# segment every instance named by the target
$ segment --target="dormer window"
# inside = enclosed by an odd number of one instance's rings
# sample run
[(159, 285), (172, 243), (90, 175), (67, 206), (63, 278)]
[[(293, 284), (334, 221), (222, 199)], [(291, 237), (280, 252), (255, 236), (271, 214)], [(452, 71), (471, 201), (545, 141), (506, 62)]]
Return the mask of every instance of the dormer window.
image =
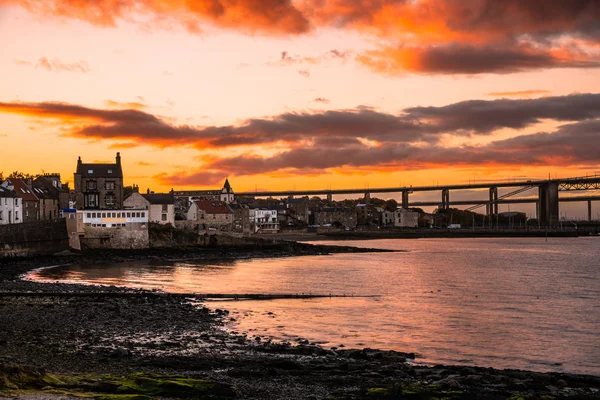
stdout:
[(110, 169), (109, 168), (107, 172), (110, 174), (112, 173), (112, 170)]
[(93, 174), (93, 170), (88, 170), (88, 174)]

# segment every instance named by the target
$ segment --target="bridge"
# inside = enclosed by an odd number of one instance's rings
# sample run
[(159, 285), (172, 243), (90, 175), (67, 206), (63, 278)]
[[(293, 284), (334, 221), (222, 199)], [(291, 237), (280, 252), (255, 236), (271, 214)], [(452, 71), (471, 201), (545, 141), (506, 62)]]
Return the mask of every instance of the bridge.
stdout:
[[(587, 196), (567, 197), (559, 196), (559, 192), (566, 192), (590, 190), (600, 190), (600, 174), (592, 176), (543, 180), (530, 180), (476, 183), (448, 185), (386, 187), (359, 189), (333, 189), (239, 192), (235, 196), (268, 197), (317, 196), (325, 195), (330, 202), (333, 195), (342, 195), (359, 194), (364, 195), (365, 202), (369, 202), (372, 193), (402, 193), (401, 207), (405, 208), (421, 206), (438, 206), (442, 209), (448, 209), (452, 205), (471, 205), (470, 210), (485, 206), (488, 215), (498, 214), (498, 204), (525, 203), (536, 203), (537, 216), (543, 226), (557, 226), (559, 221), (559, 202), (572, 202), (579, 201), (588, 203), (588, 219), (592, 219), (591, 202), (600, 200), (600, 196)], [(467, 190), (469, 189), (488, 189), (489, 197), (486, 199), (450, 201), (450, 192), (454, 190)], [(436, 191), (442, 192), (440, 202), (409, 202), (410, 194), (417, 192), (425, 192)], [(526, 198), (510, 198), (518, 194), (536, 188), (539, 196)], [(513, 191), (502, 196), (498, 196), (498, 188), (518, 188)]]

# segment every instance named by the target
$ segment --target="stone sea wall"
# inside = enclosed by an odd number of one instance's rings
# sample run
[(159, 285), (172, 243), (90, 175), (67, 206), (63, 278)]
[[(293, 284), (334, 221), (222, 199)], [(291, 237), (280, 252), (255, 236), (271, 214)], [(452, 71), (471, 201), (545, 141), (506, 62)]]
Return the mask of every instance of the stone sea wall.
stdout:
[(69, 249), (69, 237), (67, 231), (66, 223), (64, 219), (39, 221), (18, 224), (4, 225), (0, 226), (0, 258), (9, 257), (16, 257), (53, 254)]

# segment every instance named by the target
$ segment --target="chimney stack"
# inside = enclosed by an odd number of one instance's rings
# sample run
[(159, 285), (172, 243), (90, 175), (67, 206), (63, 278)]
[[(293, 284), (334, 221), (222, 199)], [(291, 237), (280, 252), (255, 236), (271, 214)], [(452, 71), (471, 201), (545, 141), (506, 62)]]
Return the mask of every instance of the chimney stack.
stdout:
[(116, 155), (116, 164), (119, 165), (121, 164), (121, 159), (120, 152), (117, 152)]
[(78, 165), (82, 163), (81, 157), (79, 155), (78, 160)]

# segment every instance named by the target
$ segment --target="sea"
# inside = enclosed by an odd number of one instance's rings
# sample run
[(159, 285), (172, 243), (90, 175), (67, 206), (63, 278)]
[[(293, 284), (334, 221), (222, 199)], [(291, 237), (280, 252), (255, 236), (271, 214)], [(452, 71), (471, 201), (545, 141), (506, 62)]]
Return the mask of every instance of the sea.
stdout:
[(600, 375), (600, 237), (547, 238), (400, 239), (317, 243), (396, 250), (389, 253), (356, 253), (278, 258), (169, 262), (152, 260), (100, 265), (77, 265), (39, 270), (31, 275), (31, 279), (156, 289), (176, 293), (227, 293), (340, 295), (345, 296), (308, 299), (209, 301), (208, 307), (230, 310), (227, 329), (265, 340), (296, 343), (304, 340), (330, 348), (376, 348), (416, 353), (416, 363), (478, 366)]

